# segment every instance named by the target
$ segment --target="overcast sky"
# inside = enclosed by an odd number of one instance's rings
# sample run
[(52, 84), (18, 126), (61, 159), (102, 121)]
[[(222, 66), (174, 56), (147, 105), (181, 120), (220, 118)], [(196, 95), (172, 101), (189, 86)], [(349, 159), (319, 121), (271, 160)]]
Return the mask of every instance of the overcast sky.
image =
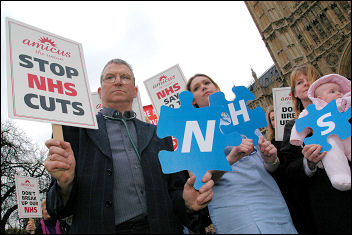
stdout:
[[(5, 17), (9, 17), (22, 22), (72, 40), (82, 44), (91, 92), (98, 90), (101, 71), (106, 62), (113, 58), (120, 58), (125, 60), (133, 66), (143, 105), (149, 105), (151, 102), (144, 86), (143, 81), (173, 66), (178, 63), (186, 79), (197, 73), (205, 73), (214, 79), (219, 85), (228, 100), (232, 100), (234, 96), (231, 89), (233, 85), (240, 86), (248, 86), (252, 80), (251, 67), (256, 71), (258, 77), (274, 64), (272, 59), (243, 1), (227, 2), (211, 2), (207, 1), (185, 2), (100, 2), (13, 2), (1, 1), (1, 121), (8, 119), (6, 55), (5, 22)], [(17, 126), (24, 131), (35, 142), (43, 148), (45, 140), (51, 138), (51, 124), (16, 119), (12, 119)]]

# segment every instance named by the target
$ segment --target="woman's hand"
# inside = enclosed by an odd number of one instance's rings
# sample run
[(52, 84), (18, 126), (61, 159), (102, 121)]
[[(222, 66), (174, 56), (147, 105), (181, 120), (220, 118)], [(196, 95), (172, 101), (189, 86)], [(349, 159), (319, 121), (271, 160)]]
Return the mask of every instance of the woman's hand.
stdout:
[(305, 145), (302, 151), (302, 153), (307, 160), (308, 162), (308, 166), (310, 169), (314, 168), (316, 164), (324, 158), (327, 152), (325, 151), (321, 153), (319, 152), (322, 150), (322, 146), (317, 144), (313, 144), (309, 145)]
[(232, 165), (239, 160), (245, 156), (248, 156), (253, 150), (253, 140), (251, 139), (242, 139), (242, 142), (239, 146), (235, 146), (227, 156), (227, 159), (230, 164), (231, 165)]
[(261, 155), (265, 163), (273, 164), (276, 160), (277, 162), (277, 150), (275, 146), (269, 141), (265, 140), (264, 137), (260, 136), (259, 139), (258, 143), (260, 148)]

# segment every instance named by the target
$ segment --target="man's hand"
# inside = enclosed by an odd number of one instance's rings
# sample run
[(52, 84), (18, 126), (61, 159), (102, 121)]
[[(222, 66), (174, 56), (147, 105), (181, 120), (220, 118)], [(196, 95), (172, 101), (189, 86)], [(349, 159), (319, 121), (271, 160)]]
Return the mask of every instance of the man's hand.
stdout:
[(239, 160), (245, 156), (248, 156), (253, 150), (253, 140), (251, 139), (242, 139), (242, 142), (239, 146), (235, 146), (227, 156), (227, 159), (230, 164), (231, 165), (232, 165)]
[(312, 169), (313, 168), (314, 168), (316, 164), (324, 158), (327, 152), (325, 151), (322, 153), (320, 153), (322, 146), (317, 144), (313, 144), (309, 145), (305, 145), (302, 151), (302, 153), (307, 160), (308, 162), (308, 167)]
[(211, 180), (212, 174), (209, 170), (202, 178), (202, 182), (205, 183), (199, 190), (200, 191), (195, 190), (194, 185), (196, 177), (195, 176), (191, 176), (187, 181), (184, 186), (183, 194), (183, 198), (185, 201), (186, 206), (189, 210), (193, 211), (197, 211), (206, 207), (213, 197), (213, 193), (212, 188), (214, 184), (214, 180)]
[(48, 156), (45, 160), (44, 166), (51, 175), (51, 176), (55, 178), (63, 193), (70, 193), (66, 191), (70, 191), (70, 186), (73, 181), (75, 172), (75, 166), (76, 164), (73, 152), (70, 143), (53, 139), (45, 141), (45, 144), (49, 150)]

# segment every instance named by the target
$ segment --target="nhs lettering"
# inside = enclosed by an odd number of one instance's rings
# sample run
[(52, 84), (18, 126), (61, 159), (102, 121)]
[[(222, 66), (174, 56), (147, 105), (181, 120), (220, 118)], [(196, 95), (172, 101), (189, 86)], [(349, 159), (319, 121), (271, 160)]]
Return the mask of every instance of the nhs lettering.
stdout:
[(259, 134), (258, 128), (266, 127), (267, 124), (264, 110), (260, 107), (253, 109), (248, 109), (247, 105), (246, 105), (249, 100), (254, 100), (255, 96), (244, 86), (237, 86), (232, 88), (233, 92), (236, 96), (234, 100), (229, 102), (225, 98), (224, 93), (220, 92), (215, 93), (209, 96), (209, 100), (210, 106), (218, 106), (223, 107), (223, 111), (220, 124), (221, 131), (225, 134), (236, 132), (242, 135), (244, 135), (248, 138), (253, 140), (253, 144), (257, 146), (259, 138), (257, 134)]

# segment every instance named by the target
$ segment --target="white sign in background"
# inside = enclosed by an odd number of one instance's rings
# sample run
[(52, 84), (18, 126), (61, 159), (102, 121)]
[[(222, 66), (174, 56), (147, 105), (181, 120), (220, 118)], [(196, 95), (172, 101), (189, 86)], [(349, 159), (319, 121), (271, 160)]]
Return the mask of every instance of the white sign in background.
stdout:
[[(133, 99), (132, 108), (132, 110), (136, 113), (136, 117), (140, 120), (144, 122), (145, 122), (145, 118), (142, 104), (139, 91), (138, 90), (137, 97)], [(93, 92), (91, 93), (93, 102), (95, 109), (95, 113), (97, 114), (103, 107), (102, 108), (102, 103), (100, 98), (98, 92)]]
[(272, 89), (273, 93), (273, 101), (275, 117), (275, 140), (277, 141), (281, 141), (283, 140), (284, 128), (286, 123), (291, 120), (295, 118), (295, 114), (293, 108), (292, 100), (291, 95), (291, 88), (289, 87), (284, 87), (280, 88), (274, 88)]
[(180, 107), (180, 103), (179, 96), (180, 93), (185, 90), (186, 80), (178, 64), (148, 79), (143, 82), (145, 86), (154, 108), (158, 116), (160, 116), (160, 109), (162, 105), (168, 106), (169, 107), (176, 108)]
[(7, 17), (6, 22), (7, 50), (8, 92), (9, 117), (20, 119), (53, 123), (87, 128), (98, 129), (93, 104), (90, 95), (90, 88), (85, 67), (83, 51), (81, 44), (12, 19)]
[(18, 212), (19, 218), (41, 218), (42, 216), (41, 202), (39, 192), (38, 179), (36, 178), (15, 175), (16, 195), (17, 196)]

